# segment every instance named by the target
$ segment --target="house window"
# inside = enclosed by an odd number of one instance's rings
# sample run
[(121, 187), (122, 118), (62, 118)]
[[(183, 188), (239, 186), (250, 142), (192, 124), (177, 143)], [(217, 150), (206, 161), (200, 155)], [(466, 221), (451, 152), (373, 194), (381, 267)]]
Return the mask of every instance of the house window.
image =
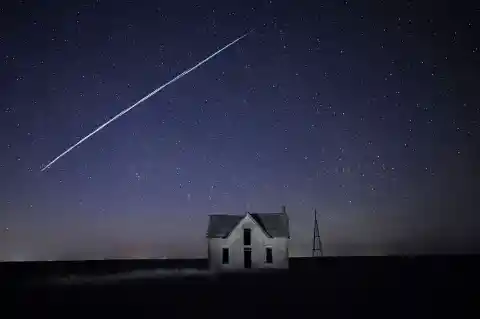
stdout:
[(224, 264), (228, 264), (229, 262), (229, 248), (222, 248), (222, 263)]
[(273, 258), (272, 249), (271, 247), (267, 247), (266, 250), (266, 261), (264, 262), (268, 263), (272, 263), (273, 262)]
[(247, 228), (244, 228), (244, 245), (251, 245), (251, 229)]
[(252, 249), (250, 248), (244, 248), (244, 268), (248, 269), (252, 268)]

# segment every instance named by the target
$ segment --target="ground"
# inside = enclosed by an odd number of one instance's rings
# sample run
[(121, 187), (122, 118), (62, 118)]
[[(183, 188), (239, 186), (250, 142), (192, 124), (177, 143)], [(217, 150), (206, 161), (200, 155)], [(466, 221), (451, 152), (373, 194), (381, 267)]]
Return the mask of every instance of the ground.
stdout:
[(92, 315), (100, 312), (111, 315), (134, 311), (136, 316), (149, 316), (203, 314), (218, 317), (240, 317), (244, 318), (267, 317), (319, 316), (323, 314), (329, 317), (357, 317), (362, 312), (370, 317), (430, 317), (436, 315), (461, 317), (473, 309), (478, 283), (476, 270), (480, 264), (475, 257), (392, 257), (300, 259), (291, 259), (289, 271), (251, 273), (211, 274), (206, 269), (206, 260), (156, 261), (149, 260), (30, 263), (19, 264), (13, 263), (1, 265), (2, 290), (6, 290), (12, 302), (6, 303), (17, 311), (23, 311), (40, 313), (43, 309), (56, 310), (68, 316), (73, 308), (76, 314)]

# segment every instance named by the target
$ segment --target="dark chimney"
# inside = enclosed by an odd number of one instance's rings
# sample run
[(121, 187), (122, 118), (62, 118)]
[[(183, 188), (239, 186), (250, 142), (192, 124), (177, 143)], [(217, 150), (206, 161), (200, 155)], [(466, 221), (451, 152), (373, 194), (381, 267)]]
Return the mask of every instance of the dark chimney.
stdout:
[(283, 205), (281, 207), (281, 212), (284, 214), (286, 214), (286, 207), (287, 206)]

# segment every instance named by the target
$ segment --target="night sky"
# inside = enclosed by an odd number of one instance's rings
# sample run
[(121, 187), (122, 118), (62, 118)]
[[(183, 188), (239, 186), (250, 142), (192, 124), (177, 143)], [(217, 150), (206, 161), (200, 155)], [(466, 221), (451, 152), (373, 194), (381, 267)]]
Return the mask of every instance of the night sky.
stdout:
[[(209, 213), (277, 212), (286, 204), (291, 226), (291, 256), (310, 255), (314, 208), (318, 209), (320, 231), (326, 255), (480, 252), (480, 216), (478, 212), (480, 165), (480, 5), (474, 1), (353, 1), (185, 1), (3, 1), (0, 10), (0, 260), (117, 258), (130, 257), (206, 257), (205, 235)], [(123, 109), (225, 45), (254, 28), (251, 34), (108, 126), (41, 173), (40, 169), (64, 150)]]

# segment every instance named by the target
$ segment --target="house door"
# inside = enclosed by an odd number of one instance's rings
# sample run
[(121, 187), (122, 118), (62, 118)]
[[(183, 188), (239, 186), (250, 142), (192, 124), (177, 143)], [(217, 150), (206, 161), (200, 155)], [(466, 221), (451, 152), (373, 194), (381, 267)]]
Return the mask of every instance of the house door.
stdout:
[(249, 248), (245, 248), (244, 251), (244, 268), (251, 268), (252, 263), (251, 254), (251, 249)]

